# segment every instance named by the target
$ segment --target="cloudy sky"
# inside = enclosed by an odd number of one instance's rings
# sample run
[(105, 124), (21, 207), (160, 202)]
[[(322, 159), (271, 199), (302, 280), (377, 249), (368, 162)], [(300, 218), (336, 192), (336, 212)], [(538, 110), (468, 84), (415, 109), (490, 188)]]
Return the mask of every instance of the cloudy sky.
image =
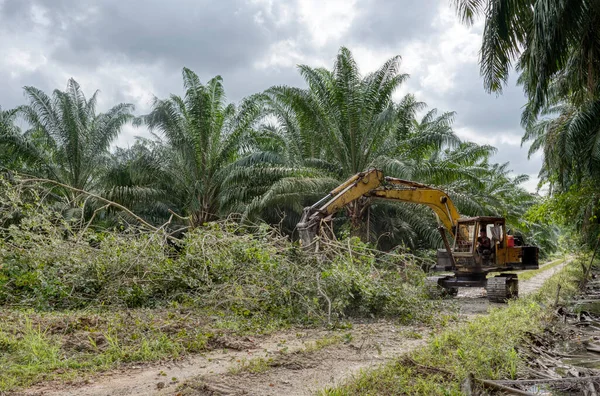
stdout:
[[(99, 0), (0, 0), (0, 107), (9, 108), (24, 103), (22, 87), (30, 84), (48, 92), (56, 88), (64, 89), (68, 78), (75, 78), (89, 96), (96, 88), (101, 91), (99, 106), (103, 110), (119, 102), (135, 103), (138, 115), (148, 112), (153, 95), (163, 97), (171, 93), (181, 93), (181, 67), (186, 66), (197, 72), (204, 82), (218, 73), (223, 76), (227, 94), (231, 102), (276, 84), (304, 85), (296, 69), (297, 63), (331, 68), (340, 45), (350, 48), (364, 73), (374, 70), (390, 57), (398, 54), (402, 56), (402, 71), (411, 75), (410, 79), (396, 94), (398, 98), (409, 92), (414, 93), (418, 99), (442, 111), (456, 111), (455, 130), (461, 137), (483, 144), (491, 144), (499, 148), (494, 160), (499, 162), (509, 161), (514, 172), (532, 176), (526, 187), (534, 191), (541, 162), (539, 156), (528, 160), (526, 147), (520, 148), (521, 129), (519, 123), (521, 108), (525, 102), (521, 88), (511, 83), (499, 97), (484, 92), (477, 62), (482, 24), (467, 28), (459, 23), (448, 0)], [(125, 146), (144, 131), (129, 126), (119, 138), (117, 145)]]

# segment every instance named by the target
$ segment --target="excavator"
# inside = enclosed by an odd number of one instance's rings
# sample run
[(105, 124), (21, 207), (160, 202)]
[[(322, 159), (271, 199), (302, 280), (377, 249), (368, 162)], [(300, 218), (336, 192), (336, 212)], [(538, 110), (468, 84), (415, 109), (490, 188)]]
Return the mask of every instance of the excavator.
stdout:
[[(534, 246), (524, 246), (521, 240), (507, 234), (506, 223), (504, 217), (461, 217), (457, 209), (448, 195), (442, 190), (415, 182), (386, 176), (379, 169), (371, 169), (353, 176), (310, 207), (305, 208), (297, 226), (303, 247), (310, 248), (323, 232), (322, 227), (338, 210), (359, 199), (381, 199), (429, 206), (437, 217), (444, 248), (437, 251), (437, 264), (430, 270), (454, 274), (443, 276), (431, 276), (427, 278), (428, 285), (449, 295), (456, 295), (459, 287), (485, 287), (488, 300), (495, 302), (505, 302), (509, 299), (518, 297), (518, 278), (516, 274), (506, 272), (538, 268), (539, 248)], [(483, 239), (478, 237), (478, 231), (491, 236), (485, 244)], [(493, 277), (487, 277), (491, 273), (500, 273)], [(452, 238), (452, 246), (447, 234)]]

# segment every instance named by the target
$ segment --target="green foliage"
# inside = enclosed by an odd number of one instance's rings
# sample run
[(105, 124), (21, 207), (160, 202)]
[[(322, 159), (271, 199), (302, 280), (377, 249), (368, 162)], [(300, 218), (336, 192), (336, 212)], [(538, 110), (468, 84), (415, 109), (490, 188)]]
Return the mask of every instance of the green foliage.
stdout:
[[(600, 198), (594, 190), (594, 186), (589, 185), (583, 186), (573, 186), (566, 192), (556, 193), (549, 197), (546, 197), (537, 204), (531, 207), (524, 217), (521, 224), (523, 229), (534, 228), (540, 224), (552, 224), (552, 227), (540, 228), (537, 244), (549, 252), (553, 251), (549, 245), (550, 241), (563, 249), (574, 251), (583, 244), (593, 245), (600, 230), (598, 226), (598, 204)], [(549, 239), (544, 233), (556, 228), (560, 227), (560, 244), (558, 240), (558, 232), (554, 231), (555, 236)]]
[(426, 303), (421, 300), (424, 273), (420, 270), (418, 258), (408, 255), (381, 255), (354, 238), (341, 246), (334, 246), (319, 259), (303, 253), (299, 247), (265, 226), (252, 233), (233, 223), (212, 223), (189, 232), (182, 241), (176, 241), (176, 249), (163, 232), (148, 233), (138, 229), (117, 233), (75, 228), (60, 215), (44, 205), (34, 196), (26, 202), (16, 189), (5, 183), (0, 193), (4, 210), (0, 210), (0, 224), (11, 217), (12, 210), (20, 213), (20, 221), (3, 229), (0, 244), (0, 303), (45, 309), (69, 309), (95, 306), (152, 307), (174, 302), (221, 311), (243, 317), (271, 317), (290, 322), (314, 323), (339, 321), (350, 315), (393, 315), (407, 321), (427, 317)]
[[(331, 71), (302, 65), (298, 68), (308, 87), (303, 89), (277, 85), (266, 91), (263, 98), (267, 111), (278, 120), (253, 136), (251, 153), (233, 168), (226, 180), (226, 200), (232, 209), (280, 225), (288, 232), (293, 232), (303, 207), (312, 204), (349, 177), (370, 167), (382, 168), (386, 175), (431, 184), (447, 191), (464, 215), (504, 215), (514, 223), (534, 200), (520, 185), (526, 176), (511, 177), (508, 165), (490, 165), (489, 160), (495, 148), (461, 141), (452, 130), (453, 112), (440, 113), (434, 108), (417, 120), (417, 113), (427, 106), (408, 94), (397, 104), (392, 99), (392, 94), (407, 77), (400, 72), (400, 57), (391, 58), (372, 74), (361, 75), (352, 53), (346, 48), (341, 48)], [(442, 246), (434, 215), (429, 209), (406, 204), (357, 200), (340, 215), (336, 224), (352, 224), (352, 233), (387, 250), (399, 245), (417, 248)]]
[(551, 2), (540, 0), (520, 0), (505, 4), (501, 2), (487, 1), (455, 0), (458, 12), (466, 22), (471, 23), (477, 15), (484, 16), (485, 24), (481, 52), (481, 69), (487, 90), (499, 92), (507, 81), (511, 67), (515, 62), (520, 73), (519, 79), (528, 97), (528, 103), (522, 115), (522, 123), (526, 130), (522, 143), (531, 142), (530, 155), (541, 150), (543, 157), (543, 166), (540, 172), (541, 185), (547, 183), (554, 198), (539, 209), (562, 223), (567, 223), (582, 235), (582, 239), (589, 244), (596, 240), (600, 230), (597, 226), (597, 206), (600, 196), (598, 189), (600, 156), (599, 134), (600, 108), (600, 76), (597, 72), (600, 59), (599, 31), (597, 27), (600, 22), (600, 7), (598, 2), (586, 0), (571, 2)]
[(148, 183), (162, 190), (165, 201), (174, 204), (176, 209), (189, 216), (193, 226), (199, 226), (209, 221), (217, 219), (222, 213), (221, 206), (222, 185), (227, 173), (227, 169), (238, 159), (240, 150), (263, 111), (255, 97), (245, 98), (238, 107), (227, 103), (221, 76), (216, 76), (204, 85), (193, 71), (184, 68), (182, 73), (185, 92), (184, 97), (172, 95), (167, 99), (154, 99), (152, 113), (139, 118), (135, 123), (147, 125), (151, 131), (160, 133), (160, 137), (146, 146), (152, 146), (145, 153), (149, 156), (150, 162), (139, 163), (131, 172), (145, 173), (146, 180), (140, 180), (142, 187)]
[(572, 2), (549, 2), (542, 0), (519, 0), (506, 4), (494, 1), (454, 0), (458, 13), (465, 22), (472, 23), (477, 16), (484, 16), (485, 22), (481, 50), (481, 72), (484, 78), (485, 88), (490, 91), (501, 92), (503, 84), (507, 82), (512, 65), (517, 64), (517, 68), (521, 73), (521, 79), (530, 102), (525, 117), (536, 116), (540, 110), (549, 104), (553, 104), (553, 94), (557, 92), (564, 98), (569, 97), (577, 101), (597, 94), (600, 80), (596, 71), (600, 56), (600, 51), (597, 28), (599, 21), (600, 10), (597, 1), (583, 0)]
[(109, 369), (123, 363), (151, 361), (176, 358), (185, 354), (202, 352), (217, 346), (223, 334), (212, 329), (207, 321), (207, 313), (199, 311), (184, 312), (159, 310), (96, 311), (88, 309), (81, 311), (37, 313), (30, 310), (21, 311), (3, 309), (1, 313), (4, 320), (0, 325), (0, 366), (4, 368), (0, 376), (0, 392), (15, 390), (44, 380), (71, 379), (95, 371)]
[[(55, 90), (51, 97), (34, 87), (24, 87), (25, 93), (30, 103), (17, 109), (15, 113), (7, 113), (14, 117), (18, 112), (29, 124), (31, 129), (22, 133), (16, 128), (0, 134), (0, 147), (7, 147), (25, 163), (25, 169), (28, 173), (51, 179), (76, 188), (91, 190), (98, 186), (99, 176), (106, 165), (110, 145), (117, 136), (124, 124), (131, 120), (133, 107), (129, 104), (118, 104), (104, 113), (96, 114), (97, 91), (88, 101), (75, 80), (70, 79), (65, 91)], [(71, 191), (66, 190), (61, 193), (73, 199)]]
[[(24, 87), (29, 103), (14, 110), (0, 111), (0, 165), (94, 193), (131, 209), (138, 217), (128, 216), (89, 197), (81, 204), (84, 194), (68, 188), (55, 186), (47, 198), (67, 218), (94, 219), (93, 225), (106, 228), (127, 228), (141, 219), (157, 226), (163, 225), (179, 235), (186, 230), (236, 214), (236, 219), (269, 223), (295, 239), (295, 228), (303, 208), (312, 204), (349, 177), (371, 167), (380, 167), (387, 175), (429, 184), (447, 191), (464, 215), (504, 215), (513, 226), (535, 199), (520, 186), (526, 176), (513, 176), (507, 164), (490, 164), (495, 148), (461, 141), (451, 129), (455, 114), (431, 109), (418, 116), (427, 106), (409, 94), (396, 103), (392, 96), (408, 76), (400, 72), (400, 56), (393, 57), (372, 73), (362, 75), (350, 50), (342, 47), (331, 70), (301, 65), (298, 70), (306, 82), (307, 89), (276, 85), (261, 93), (249, 96), (236, 105), (227, 102), (222, 79), (219, 75), (203, 84), (194, 72), (184, 67), (182, 73), (184, 94), (155, 99), (150, 113), (136, 118), (134, 124), (147, 126), (153, 134), (153, 139), (138, 138), (132, 148), (107, 151), (125, 123), (132, 118), (132, 105), (120, 104), (101, 114), (96, 113), (97, 92), (88, 100), (75, 80), (69, 80), (66, 91), (55, 90), (50, 96), (33, 87)], [(347, 206), (335, 220), (335, 232), (341, 232), (350, 225), (351, 233), (387, 252), (398, 245), (413, 249), (442, 247), (435, 218), (429, 209), (412, 205), (359, 199)], [(24, 133), (14, 124), (19, 114), (30, 126)]]
[(15, 124), (18, 112), (16, 109), (8, 110), (3, 110), (0, 105), (0, 169), (13, 169), (11, 170), (22, 169), (24, 166), (22, 157), (20, 154), (24, 152), (28, 152), (31, 148), (20, 139), (22, 132)]

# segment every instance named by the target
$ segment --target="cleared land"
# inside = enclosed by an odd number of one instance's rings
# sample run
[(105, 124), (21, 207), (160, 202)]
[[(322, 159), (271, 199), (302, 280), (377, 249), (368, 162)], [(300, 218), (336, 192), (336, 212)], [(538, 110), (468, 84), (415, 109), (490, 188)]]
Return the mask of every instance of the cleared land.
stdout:
[[(444, 309), (448, 312), (440, 317), (441, 321), (432, 326), (402, 326), (389, 321), (356, 322), (348, 329), (333, 330), (295, 329), (279, 332), (266, 336), (232, 338), (220, 349), (176, 362), (142, 365), (107, 372), (98, 376), (76, 380), (69, 384), (50, 383), (30, 389), (25, 395), (95, 395), (99, 396), (130, 395), (205, 394), (224, 395), (228, 394), (263, 395), (306, 395), (313, 394), (321, 389), (337, 386), (361, 370), (374, 367), (421, 347), (430, 336), (441, 330), (486, 313), (491, 306), (500, 307), (504, 305), (486, 302), (484, 289), (467, 289), (460, 292), (459, 297), (449, 302)], [(520, 294), (525, 295), (539, 289), (547, 279), (562, 269), (570, 260), (564, 260), (557, 264), (553, 262), (545, 265), (539, 273), (520, 284)]]

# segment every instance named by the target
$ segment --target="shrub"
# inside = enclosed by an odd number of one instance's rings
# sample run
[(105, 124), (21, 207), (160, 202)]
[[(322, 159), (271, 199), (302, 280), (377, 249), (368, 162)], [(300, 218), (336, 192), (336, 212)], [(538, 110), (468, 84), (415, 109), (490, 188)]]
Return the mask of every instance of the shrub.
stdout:
[(42, 309), (68, 309), (96, 306), (150, 307), (175, 301), (195, 306), (234, 313), (242, 316), (269, 315), (296, 322), (331, 322), (348, 316), (383, 315), (397, 316), (405, 320), (424, 317), (423, 275), (416, 257), (409, 255), (387, 255), (371, 249), (356, 238), (339, 243), (326, 243), (326, 249), (318, 256), (306, 254), (298, 245), (277, 234), (272, 228), (265, 226), (254, 228), (252, 232), (238, 224), (228, 222), (208, 224), (188, 232), (182, 240), (171, 244), (166, 233), (130, 227), (125, 231), (95, 230), (83, 221), (66, 221), (62, 215), (43, 203), (36, 191), (23, 192), (5, 183), (0, 193), (0, 224), (11, 224), (0, 229), (0, 304), (20, 305)]

